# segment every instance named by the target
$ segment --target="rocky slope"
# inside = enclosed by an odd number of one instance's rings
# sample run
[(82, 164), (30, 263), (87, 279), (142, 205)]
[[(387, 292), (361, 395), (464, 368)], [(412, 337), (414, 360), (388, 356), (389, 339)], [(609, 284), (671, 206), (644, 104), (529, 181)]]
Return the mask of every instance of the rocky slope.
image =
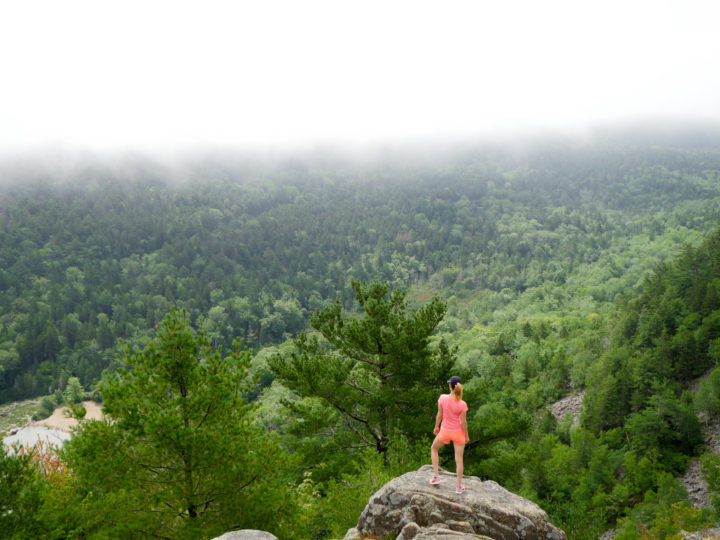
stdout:
[[(681, 481), (688, 492), (690, 501), (695, 507), (702, 508), (710, 507), (711, 505), (708, 493), (708, 486), (702, 473), (699, 459), (695, 457), (690, 460)], [(703, 433), (704, 443), (708, 451), (720, 455), (720, 425), (716, 419), (703, 424)]]
[(558, 423), (562, 423), (567, 414), (571, 415), (573, 425), (577, 425), (579, 422), (579, 418), (583, 403), (585, 392), (584, 390), (576, 394), (564, 398), (551, 405), (550, 409), (553, 415), (556, 419)]

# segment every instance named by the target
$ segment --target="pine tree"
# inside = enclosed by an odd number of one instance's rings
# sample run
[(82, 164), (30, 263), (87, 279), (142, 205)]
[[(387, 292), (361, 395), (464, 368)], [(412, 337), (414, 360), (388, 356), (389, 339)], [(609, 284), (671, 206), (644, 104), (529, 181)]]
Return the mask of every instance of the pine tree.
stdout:
[(103, 506), (106, 527), (117, 519), (124, 529), (115, 531), (120, 536), (196, 537), (213, 532), (220, 533), (240, 525), (269, 525), (277, 519), (279, 509), (285, 504), (284, 497), (269, 487), (281, 485), (284, 480), (278, 449), (251, 425), (252, 409), (243, 396), (249, 388), (247, 376), (251, 353), (237, 349), (226, 357), (220, 348), (213, 349), (207, 336), (192, 330), (186, 312), (174, 310), (159, 325), (157, 338), (143, 350), (133, 354), (126, 349), (127, 369), (105, 380), (102, 386), (106, 421), (85, 422), (67, 446), (66, 457), (78, 476), (79, 484), (95, 495), (86, 504)]
[(363, 313), (360, 317), (345, 314), (339, 301), (311, 315), (310, 322), (316, 333), (302, 333), (295, 342), (296, 351), (288, 356), (274, 355), (268, 363), (280, 382), (299, 396), (319, 398), (338, 413), (343, 425), (353, 432), (357, 443), (384, 454), (394, 433), (403, 434), (412, 440), (429, 431), (436, 408), (435, 401), (444, 388), (455, 362), (455, 354), (442, 339), (435, 347), (431, 346), (431, 336), (445, 314), (445, 305), (437, 298), (417, 310), (408, 308), (405, 290), (390, 290), (389, 283), (373, 282), (369, 284), (353, 281), (352, 286)]

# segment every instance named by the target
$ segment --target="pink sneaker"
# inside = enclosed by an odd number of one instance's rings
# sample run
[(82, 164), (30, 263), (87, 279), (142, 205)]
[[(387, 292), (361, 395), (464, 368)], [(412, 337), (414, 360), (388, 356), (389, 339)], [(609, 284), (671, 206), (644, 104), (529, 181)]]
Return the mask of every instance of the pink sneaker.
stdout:
[(441, 479), (439, 477), (433, 476), (429, 481), (430, 484), (435, 485), (439, 484), (441, 481)]
[(466, 487), (465, 486), (461, 486), (455, 489), (457, 494), (461, 494), (465, 492), (466, 491)]

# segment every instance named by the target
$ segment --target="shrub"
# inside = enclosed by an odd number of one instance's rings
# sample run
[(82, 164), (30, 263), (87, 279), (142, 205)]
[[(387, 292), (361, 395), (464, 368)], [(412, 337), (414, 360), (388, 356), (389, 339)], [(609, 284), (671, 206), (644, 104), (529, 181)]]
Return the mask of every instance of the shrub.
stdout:
[(38, 409), (32, 417), (33, 420), (39, 420), (47, 418), (52, 415), (55, 409), (56, 405), (55, 400), (50, 396), (46, 396), (42, 398), (40, 405)]

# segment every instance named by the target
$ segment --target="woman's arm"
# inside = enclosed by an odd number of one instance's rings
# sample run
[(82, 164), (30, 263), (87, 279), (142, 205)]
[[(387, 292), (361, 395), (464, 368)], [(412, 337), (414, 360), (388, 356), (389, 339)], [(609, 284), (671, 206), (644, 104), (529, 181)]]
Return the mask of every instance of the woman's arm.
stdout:
[(436, 415), (436, 423), (433, 432), (436, 436), (439, 432), (439, 427), (443, 416), (442, 409), (439, 403), (438, 404), (438, 411)]
[(468, 432), (468, 427), (466, 417), (466, 412), (468, 411), (464, 411), (461, 415), (461, 421), (464, 434), (465, 434), (466, 444), (470, 442), (470, 440)]

